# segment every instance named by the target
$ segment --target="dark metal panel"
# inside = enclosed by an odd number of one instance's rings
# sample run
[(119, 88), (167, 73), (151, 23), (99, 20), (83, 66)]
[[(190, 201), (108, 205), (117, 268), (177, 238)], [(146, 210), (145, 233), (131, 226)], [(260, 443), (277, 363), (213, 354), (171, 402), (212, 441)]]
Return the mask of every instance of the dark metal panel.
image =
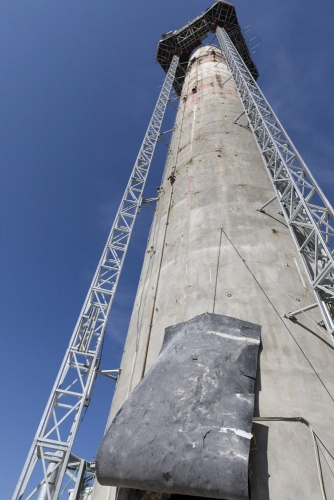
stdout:
[(248, 461), (254, 403), (254, 387), (260, 338), (260, 326), (225, 316), (206, 313), (186, 322), (167, 328), (161, 352), (155, 363), (115, 417), (100, 446), (97, 456), (97, 478), (101, 484), (151, 491), (234, 500), (248, 499)]

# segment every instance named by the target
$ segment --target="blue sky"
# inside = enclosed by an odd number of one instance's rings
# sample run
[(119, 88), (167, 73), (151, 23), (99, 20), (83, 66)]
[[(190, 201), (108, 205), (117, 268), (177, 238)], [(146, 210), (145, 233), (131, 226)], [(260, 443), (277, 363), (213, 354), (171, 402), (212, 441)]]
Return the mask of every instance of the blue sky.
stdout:
[[(32, 0), (2, 0), (0, 7), (0, 139), (1, 191), (0, 202), (2, 335), (4, 346), (0, 368), (2, 404), (0, 427), (2, 449), (0, 469), (4, 472), (0, 494), (0, 500), (10, 498), (24, 462), (107, 236), (153, 109), (164, 74), (153, 58), (162, 32), (177, 29), (211, 5), (210, 0), (170, 0), (164, 3), (151, 0), (116, 2), (112, 0)], [(250, 47), (262, 42), (253, 57), (260, 71), (259, 84), (332, 204), (334, 200), (333, 142), (334, 8), (330, 0), (321, 0), (316, 3), (306, 0), (235, 0), (240, 26), (250, 25), (249, 39), (256, 36)], [(118, 367), (135, 293), (151, 219), (151, 211), (144, 207), (138, 220), (107, 330), (102, 365), (104, 369)], [(73, 450), (78, 455), (91, 461), (102, 436), (114, 388), (113, 383), (102, 377), (97, 382), (94, 394)], [(146, 191), (146, 197), (154, 196), (161, 177), (166, 147), (160, 144)], [(166, 125), (168, 129), (173, 116), (170, 112)]]

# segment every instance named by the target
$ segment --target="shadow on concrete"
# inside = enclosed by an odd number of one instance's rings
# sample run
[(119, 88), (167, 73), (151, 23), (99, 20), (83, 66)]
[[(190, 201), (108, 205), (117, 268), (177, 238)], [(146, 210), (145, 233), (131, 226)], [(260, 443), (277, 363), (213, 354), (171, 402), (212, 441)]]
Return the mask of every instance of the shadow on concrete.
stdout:
[(262, 340), (260, 343), (258, 359), (257, 371), (254, 389), (255, 398), (254, 403), (254, 411), (253, 415), (254, 417), (258, 417), (260, 416), (259, 405), (259, 394), (261, 390), (262, 386), (261, 385), (261, 368), (260, 370), (261, 362), (261, 354), (263, 349)]
[[(180, 495), (175, 494), (171, 495), (169, 500), (210, 500), (210, 498), (206, 497), (200, 497), (181, 495)], [(214, 500), (213, 498), (212, 500)]]
[(250, 499), (263, 500), (269, 500), (269, 483), (268, 460), (267, 454), (268, 446), (269, 427), (259, 423), (253, 423), (253, 433), (254, 437), (252, 441), (253, 445), (253, 449), (251, 449), (249, 459), (249, 481)]
[[(267, 455), (268, 443), (269, 427), (262, 424), (253, 422), (253, 437), (251, 441), (249, 460), (249, 485), (250, 499), (263, 500), (269, 500), (269, 483), (268, 460)], [(255, 395), (254, 410), (254, 417), (260, 417), (259, 402), (259, 395), (262, 388), (261, 383), (261, 356), (263, 349), (262, 341), (260, 344), (258, 360), (257, 372), (254, 390)]]
[(117, 495), (116, 500), (210, 500), (210, 498), (206, 497), (191, 496), (178, 494), (158, 493), (140, 490), (136, 489), (130, 489), (120, 488)]
[(266, 215), (271, 218), (277, 222), (281, 224), (287, 228), (288, 228), (288, 225), (286, 223), (270, 214), (264, 210), (260, 211), (260, 213), (262, 213)]
[(327, 346), (333, 350), (334, 348), (334, 347), (331, 342), (330, 342), (323, 338), (313, 330), (307, 327), (297, 320), (293, 320), (293, 322), (302, 328), (316, 337), (322, 342), (327, 345)]

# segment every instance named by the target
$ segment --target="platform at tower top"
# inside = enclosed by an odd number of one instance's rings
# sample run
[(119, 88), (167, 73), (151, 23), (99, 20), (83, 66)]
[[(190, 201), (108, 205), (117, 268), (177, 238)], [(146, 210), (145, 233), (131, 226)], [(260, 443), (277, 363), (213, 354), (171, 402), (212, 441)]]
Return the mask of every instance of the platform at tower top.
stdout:
[(231, 40), (237, 49), (254, 78), (257, 79), (259, 75), (257, 68), (252, 59), (249, 50), (238, 21), (234, 5), (224, 1), (219, 0), (205, 11), (180, 29), (163, 34), (157, 49), (156, 58), (166, 73), (168, 70), (174, 54), (180, 57), (179, 64), (174, 85), (174, 89), (178, 96), (181, 94), (184, 78), (184, 64), (188, 62), (191, 54), (194, 49), (201, 45), (202, 41), (207, 37), (208, 32), (215, 33), (217, 28), (221, 27), (225, 29), (229, 35)]

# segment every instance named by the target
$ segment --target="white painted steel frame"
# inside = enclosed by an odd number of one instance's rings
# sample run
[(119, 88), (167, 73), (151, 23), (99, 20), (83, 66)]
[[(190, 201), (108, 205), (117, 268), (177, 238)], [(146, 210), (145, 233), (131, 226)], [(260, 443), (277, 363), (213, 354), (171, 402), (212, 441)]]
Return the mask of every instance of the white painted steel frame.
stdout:
[[(38, 464), (43, 477), (38, 487), (46, 485), (47, 500), (57, 500), (68, 465), (73, 444), (83, 410), (88, 406), (99, 365), (99, 358), (106, 326), (135, 221), (142, 199), (144, 187), (160, 132), (161, 126), (172, 87), (179, 58), (174, 56), (165, 79), (152, 116), (127, 186), (102, 255), (57, 377), (15, 491), (12, 500), (22, 500), (30, 480)], [(36, 498), (39, 489), (34, 488), (25, 498)], [(54, 485), (49, 483), (50, 477), (55, 478), (55, 470), (57, 478)]]
[(217, 37), (227, 63), (232, 74), (251, 128), (259, 148), (269, 176), (295, 243), (302, 260), (312, 287), (327, 330), (333, 337), (334, 325), (334, 261), (333, 257), (334, 245), (333, 239), (334, 233), (334, 213), (331, 205), (321, 190), (253, 78), (224, 29), (217, 28)]

